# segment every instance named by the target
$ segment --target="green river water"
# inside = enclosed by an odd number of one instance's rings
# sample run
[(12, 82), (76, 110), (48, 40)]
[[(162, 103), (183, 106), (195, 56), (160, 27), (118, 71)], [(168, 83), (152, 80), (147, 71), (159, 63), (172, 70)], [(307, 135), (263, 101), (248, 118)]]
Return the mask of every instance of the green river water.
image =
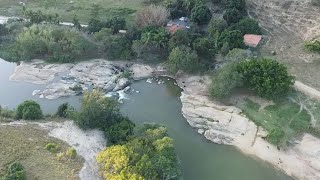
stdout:
[[(173, 80), (168, 80), (164, 78), (166, 84), (160, 85), (155, 83), (151, 84), (141, 81), (136, 82), (132, 84), (132, 88), (141, 92), (139, 93), (131, 93), (127, 95), (128, 99), (124, 101), (121, 107), (122, 112), (139, 125), (145, 122), (151, 123), (154, 122), (166, 126), (169, 134), (174, 140), (176, 151), (183, 169), (183, 176), (185, 180), (285, 180), (292, 179), (283, 173), (274, 169), (268, 164), (244, 155), (234, 148), (230, 146), (218, 145), (211, 143), (189, 126), (187, 122), (181, 114), (181, 103), (179, 99), (181, 89), (174, 84)], [(37, 85), (26, 83), (8, 81), (9, 77), (13, 72), (16, 64), (6, 62), (0, 59), (0, 105), (5, 106), (12, 109), (24, 100), (31, 99), (38, 101), (42, 107), (45, 113), (54, 113), (59, 105), (64, 102), (68, 102), (74, 106), (79, 107), (80, 97), (61, 98), (56, 100), (51, 100), (41, 99), (36, 96), (31, 96), (34, 89), (44, 90), (45, 85)]]

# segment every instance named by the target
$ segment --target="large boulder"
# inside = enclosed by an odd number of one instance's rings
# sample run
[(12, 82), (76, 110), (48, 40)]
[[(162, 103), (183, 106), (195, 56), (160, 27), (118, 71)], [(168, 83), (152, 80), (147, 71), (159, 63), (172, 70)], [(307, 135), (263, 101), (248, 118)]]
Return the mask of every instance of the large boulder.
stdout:
[(123, 89), (130, 84), (130, 80), (127, 78), (122, 78), (120, 79), (119, 79), (117, 83), (115, 88), (112, 90), (115, 91), (122, 90)]

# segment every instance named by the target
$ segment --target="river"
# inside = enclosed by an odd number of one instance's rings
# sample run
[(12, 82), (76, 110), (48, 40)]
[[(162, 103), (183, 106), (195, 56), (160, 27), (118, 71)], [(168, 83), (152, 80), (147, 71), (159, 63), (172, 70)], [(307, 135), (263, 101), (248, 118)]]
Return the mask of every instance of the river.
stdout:
[[(124, 101), (121, 107), (121, 111), (138, 124), (146, 122), (154, 122), (166, 126), (169, 134), (174, 140), (176, 151), (181, 163), (183, 171), (183, 176), (185, 180), (287, 180), (292, 179), (283, 173), (274, 169), (268, 164), (244, 155), (234, 148), (230, 146), (212, 144), (189, 126), (187, 122), (181, 114), (181, 103), (179, 99), (181, 90), (171, 79), (163, 78), (166, 84), (160, 85), (155, 83), (151, 84), (141, 81), (134, 82), (131, 87), (136, 90), (140, 91), (140, 93), (133, 93), (128, 95), (128, 99)], [(71, 97), (54, 100), (41, 99), (37, 96), (32, 96), (32, 92), (37, 89), (43, 90), (46, 85), (36, 85), (28, 83), (18, 82), (13, 82), (8, 80), (10, 76), (13, 72), (16, 64), (6, 62), (0, 59), (0, 105), (11, 109), (15, 107), (24, 100), (32, 99), (40, 103), (45, 113), (54, 113), (59, 105), (65, 102), (68, 102), (77, 108), (79, 107), (80, 97)]]

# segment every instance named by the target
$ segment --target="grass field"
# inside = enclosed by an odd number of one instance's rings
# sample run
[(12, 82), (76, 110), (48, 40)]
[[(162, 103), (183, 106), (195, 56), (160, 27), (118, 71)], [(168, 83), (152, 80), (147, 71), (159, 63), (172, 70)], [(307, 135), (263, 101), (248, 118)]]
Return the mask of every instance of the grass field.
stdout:
[(272, 105), (268, 105), (264, 107), (257, 102), (255, 102), (249, 98), (245, 98), (236, 105), (241, 108), (248, 118), (253, 121), (258, 125), (270, 132), (275, 128), (279, 128), (284, 131), (285, 135), (280, 144), (285, 144), (287, 140), (289, 140), (298, 135), (305, 132), (311, 133), (317, 136), (319, 135), (313, 131), (316, 130), (317, 133), (319, 118), (319, 103), (313, 101), (298, 93), (296, 93), (289, 96), (291, 100), (287, 99), (283, 100), (280, 102), (276, 102)]
[(82, 23), (87, 23), (90, 18), (91, 9), (92, 3), (98, 4), (101, 8), (101, 18), (106, 18), (117, 15), (124, 17), (128, 20), (133, 19), (134, 13), (135, 11), (140, 9), (145, 5), (142, 0), (72, 0), (74, 1), (68, 0), (0, 0), (0, 15), (9, 16), (22, 16), (22, 7), (18, 2), (26, 2), (27, 9), (36, 10), (40, 10), (47, 13), (58, 13), (60, 16), (62, 21), (71, 21), (73, 16), (75, 15), (79, 18)]
[(63, 142), (54, 138), (49, 137), (46, 132), (35, 128), (29, 125), (24, 126), (0, 126), (0, 174), (2, 173), (7, 165), (15, 161), (21, 163), (24, 167), (27, 175), (27, 179), (36, 179), (57, 180), (55, 179), (63, 180), (78, 179), (76, 174), (81, 168), (83, 164), (83, 160), (78, 157), (74, 159), (70, 160), (59, 161), (56, 154), (50, 152), (44, 148), (46, 144), (50, 143), (54, 143), (58, 144), (61, 148), (60, 149), (61, 152), (66, 152), (69, 146)]

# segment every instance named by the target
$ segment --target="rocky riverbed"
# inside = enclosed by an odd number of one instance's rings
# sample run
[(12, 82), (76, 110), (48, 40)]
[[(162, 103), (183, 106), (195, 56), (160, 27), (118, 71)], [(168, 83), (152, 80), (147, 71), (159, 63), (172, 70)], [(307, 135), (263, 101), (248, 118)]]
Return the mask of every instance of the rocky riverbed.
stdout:
[(282, 170), (289, 175), (298, 179), (315, 180), (320, 179), (320, 140), (317, 138), (309, 134), (304, 134), (298, 139), (294, 139), (294, 144), (285, 149), (279, 149), (265, 140), (267, 132), (260, 127), (258, 127), (251, 121), (241, 113), (241, 109), (233, 106), (226, 106), (214, 101), (206, 96), (208, 93), (208, 88), (210, 82), (208, 77), (192, 76), (194, 77), (183, 76), (176, 78), (178, 83), (184, 90), (181, 95), (182, 109), (183, 116), (187, 119), (188, 123), (207, 139), (215, 143), (220, 144), (232, 145), (236, 147), (245, 154), (258, 158), (272, 164), (277, 168)]
[(20, 81), (38, 84), (47, 84), (46, 88), (42, 90), (35, 90), (33, 95), (39, 95), (40, 98), (55, 99), (62, 97), (77, 95), (82, 93), (89, 88), (93, 88), (100, 89), (106, 93), (115, 94), (119, 91), (124, 89), (130, 85), (131, 81), (150, 77), (154, 75), (161, 74), (165, 70), (160, 66), (154, 68), (147, 65), (130, 63), (130, 62), (109, 61), (98, 59), (96, 60), (86, 61), (75, 64), (47, 64), (43, 61), (39, 60), (35, 60), (31, 62), (23, 62), (18, 66), (16, 68), (14, 73), (9, 79), (13, 81)]
[[(226, 106), (214, 101), (207, 97), (210, 80), (209, 76), (193, 76), (179, 75), (175, 78), (180, 87), (184, 90), (181, 96), (182, 108), (182, 113), (190, 125), (206, 138), (214, 143), (232, 145), (236, 147), (245, 154), (251, 155), (267, 162), (282, 170), (291, 176), (301, 179), (320, 179), (320, 140), (309, 134), (302, 135), (300, 139), (294, 140), (294, 144), (285, 149), (277, 150), (279, 149), (263, 139), (267, 136), (267, 132), (257, 126), (241, 113), (241, 109), (233, 106)], [(153, 67), (148, 65), (125, 62), (98, 60), (92, 60), (74, 64), (46, 64), (42, 61), (34, 61), (30, 63), (22, 63), (17, 67), (15, 72), (10, 79), (17, 81), (24, 81), (33, 83), (48, 84), (47, 88), (39, 92), (38, 95), (51, 99), (72, 95), (79, 93), (80, 86), (82, 90), (91, 87), (102, 89), (105, 93), (116, 92), (120, 90), (128, 89), (131, 80), (145, 79), (159, 75), (165, 75), (165, 68), (158, 66)], [(130, 80), (125, 74), (131, 74)], [(152, 83), (152, 79), (147, 79), (148, 82)]]

